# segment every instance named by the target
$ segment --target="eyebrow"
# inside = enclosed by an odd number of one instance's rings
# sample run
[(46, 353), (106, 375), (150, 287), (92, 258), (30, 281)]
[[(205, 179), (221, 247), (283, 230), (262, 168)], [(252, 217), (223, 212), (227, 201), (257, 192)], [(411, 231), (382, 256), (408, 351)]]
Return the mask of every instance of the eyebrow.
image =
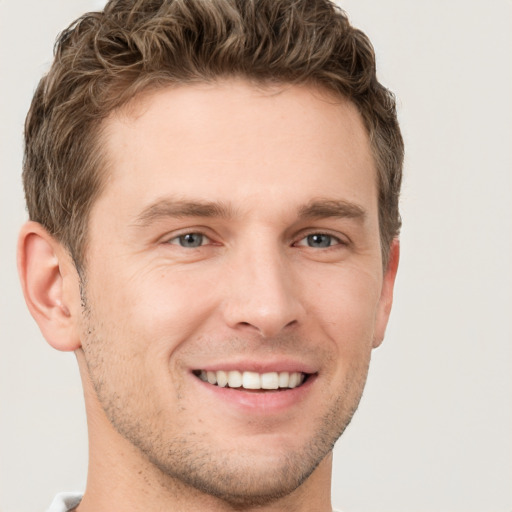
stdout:
[(167, 198), (159, 200), (145, 208), (136, 218), (134, 223), (136, 226), (143, 227), (147, 226), (154, 222), (164, 218), (172, 217), (176, 218), (193, 217), (203, 217), (208, 218), (215, 217), (228, 219), (233, 217), (234, 214), (231, 207), (220, 202), (177, 200)]
[(366, 212), (364, 208), (355, 203), (343, 200), (314, 200), (299, 209), (299, 217), (303, 219), (341, 218), (349, 218), (364, 221), (366, 217)]
[[(164, 198), (153, 203), (144, 209), (135, 219), (134, 224), (138, 227), (146, 227), (160, 219), (194, 217), (232, 219), (235, 215), (234, 209), (230, 206), (221, 202), (200, 201), (194, 200), (177, 200), (170, 198)], [(319, 199), (302, 206), (298, 209), (298, 217), (303, 220), (329, 218), (349, 218), (364, 221), (367, 213), (362, 207), (355, 203), (343, 200)]]

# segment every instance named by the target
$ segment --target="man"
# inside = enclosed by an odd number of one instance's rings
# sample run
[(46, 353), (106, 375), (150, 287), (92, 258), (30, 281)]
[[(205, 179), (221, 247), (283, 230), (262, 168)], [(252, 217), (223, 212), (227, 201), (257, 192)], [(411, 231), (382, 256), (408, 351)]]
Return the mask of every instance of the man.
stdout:
[(364, 386), (372, 349), (382, 342), (390, 310), (398, 261), (399, 195), (403, 149), (392, 96), (376, 79), (373, 49), (364, 34), (350, 26), (343, 12), (326, 0), (164, 0), (110, 1), (102, 12), (86, 14), (60, 36), (52, 69), (40, 82), (27, 119), (24, 181), (30, 218), (19, 236), (19, 269), (26, 302), (50, 345), (76, 354), (83, 382), (89, 431), (90, 460), (87, 488), (82, 496), (59, 496), (50, 510), (138, 510), (209, 511), (260, 510), (329, 511), (332, 448), (355, 412)]

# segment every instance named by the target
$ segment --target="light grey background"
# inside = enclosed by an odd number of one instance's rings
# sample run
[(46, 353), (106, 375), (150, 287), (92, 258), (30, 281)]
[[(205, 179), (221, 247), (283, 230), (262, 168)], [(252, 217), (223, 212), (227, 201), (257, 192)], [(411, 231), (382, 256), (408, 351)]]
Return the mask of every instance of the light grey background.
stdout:
[[(343, 0), (353, 22), (369, 34), (377, 50), (380, 79), (398, 95), (400, 118), (407, 146), (406, 173), (403, 195), (402, 261), (397, 284), (395, 306), (385, 343), (375, 352), (367, 388), (358, 413), (336, 448), (333, 484), (334, 503), (348, 512), (511, 512), (512, 508), (512, 112), (512, 0), (447, 0), (415, 1)], [(0, 512), (25, 512), (44, 509), (57, 491), (83, 489), (87, 463), (86, 430), (80, 383), (73, 355), (55, 352), (45, 342), (24, 306), (15, 271), (16, 232), (26, 217), (20, 180), (22, 124), (37, 80), (48, 67), (55, 35), (79, 14), (102, 6), (101, 0), (0, 0), (0, 333)]]

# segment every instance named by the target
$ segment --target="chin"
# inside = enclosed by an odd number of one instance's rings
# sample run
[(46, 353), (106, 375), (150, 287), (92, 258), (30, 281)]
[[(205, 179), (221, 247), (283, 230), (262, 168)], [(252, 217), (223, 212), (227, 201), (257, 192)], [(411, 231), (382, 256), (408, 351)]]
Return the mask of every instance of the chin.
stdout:
[(215, 461), (206, 460), (199, 464), (176, 471), (176, 464), (173, 468), (159, 467), (167, 476), (171, 477), (173, 485), (178, 484), (186, 487), (192, 492), (197, 492), (214, 497), (237, 508), (261, 506), (275, 502), (293, 493), (308, 479), (323, 459), (313, 461), (310, 456), (308, 461), (302, 456), (290, 454), (280, 460), (275, 457), (262, 457), (260, 461), (247, 455), (243, 457), (244, 461), (236, 459), (239, 457), (224, 457)]
[[(180, 487), (183, 494), (197, 493), (218, 499), (236, 508), (246, 508), (266, 505), (277, 501), (291, 494), (304, 484), (322, 462), (331, 452), (334, 444), (346, 426), (345, 421), (342, 425), (330, 423), (328, 428), (320, 429), (306, 439), (292, 441), (292, 432), (287, 443), (284, 438), (280, 446), (271, 440), (266, 444), (264, 436), (257, 443), (249, 447), (250, 439), (245, 447), (243, 442), (237, 443), (236, 448), (232, 442), (230, 449), (215, 449), (216, 443), (206, 443), (192, 434), (162, 443), (154, 439), (150, 446), (140, 447), (153, 466), (157, 468), (170, 488)], [(155, 450), (155, 445), (161, 448)]]

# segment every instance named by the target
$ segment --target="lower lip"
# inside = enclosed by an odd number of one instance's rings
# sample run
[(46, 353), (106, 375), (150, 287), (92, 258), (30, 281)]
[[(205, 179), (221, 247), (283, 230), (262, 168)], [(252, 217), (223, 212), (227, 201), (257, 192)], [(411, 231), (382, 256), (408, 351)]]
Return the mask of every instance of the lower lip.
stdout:
[(198, 385), (214, 399), (222, 401), (235, 407), (241, 408), (248, 412), (252, 412), (260, 414), (266, 414), (278, 413), (297, 405), (305, 399), (310, 392), (317, 376), (313, 374), (308, 376), (307, 380), (300, 386), (292, 389), (269, 391), (254, 391), (237, 388), (222, 387), (210, 384), (199, 379), (198, 377), (191, 375)]

